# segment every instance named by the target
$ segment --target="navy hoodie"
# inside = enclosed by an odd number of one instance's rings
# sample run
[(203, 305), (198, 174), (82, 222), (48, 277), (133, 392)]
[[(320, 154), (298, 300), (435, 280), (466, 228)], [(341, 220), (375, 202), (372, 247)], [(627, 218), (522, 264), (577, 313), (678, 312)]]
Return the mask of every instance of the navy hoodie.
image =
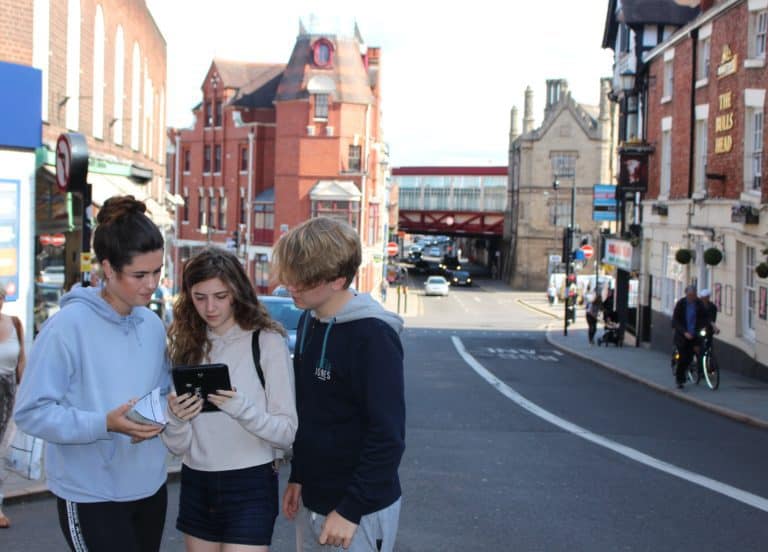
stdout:
[(361, 517), (385, 508), (395, 502), (401, 495), (398, 468), (405, 446), (405, 411), (403, 369), (403, 351), (399, 336), (403, 323), (400, 317), (386, 310), (368, 294), (357, 294), (331, 319), (320, 321), (313, 312), (305, 312), (300, 321), (294, 365), (299, 426), (295, 442), (290, 481), (302, 484), (302, 502), (311, 511), (326, 515), (333, 510), (354, 523), (359, 523)]

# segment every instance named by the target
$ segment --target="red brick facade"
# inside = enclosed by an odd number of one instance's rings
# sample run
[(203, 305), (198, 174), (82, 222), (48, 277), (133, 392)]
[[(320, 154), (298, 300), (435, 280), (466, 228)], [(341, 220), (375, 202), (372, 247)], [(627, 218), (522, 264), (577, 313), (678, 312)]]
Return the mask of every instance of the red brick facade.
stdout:
[[(184, 198), (186, 206), (179, 208), (178, 265), (209, 241), (222, 245), (237, 233), (242, 256), (247, 245), (248, 270), (262, 293), (269, 288), (268, 267), (272, 246), (284, 231), (324, 212), (332, 202), (313, 200), (310, 196), (322, 182), (344, 182), (360, 200), (346, 202), (350, 222), (360, 230), (363, 246), (373, 252), (384, 239), (381, 229), (386, 216), (381, 185), (379, 110), (379, 49), (369, 47), (361, 57), (359, 40), (303, 34), (298, 39), (291, 60), (284, 66), (214, 60), (202, 86), (203, 99), (195, 109), (195, 125), (191, 128), (168, 132), (178, 156), (178, 176), (175, 156), (169, 169), (175, 192)], [(375, 287), (381, 269), (374, 267), (372, 254), (365, 258), (355, 287), (366, 292)], [(328, 44), (334, 54), (330, 67), (316, 67), (311, 58), (318, 43)], [(318, 96), (311, 83), (329, 86), (327, 114), (319, 115)], [(248, 200), (253, 202), (251, 232), (246, 237)], [(216, 150), (221, 152), (221, 170), (216, 170)], [(211, 165), (206, 171), (205, 150), (210, 151)], [(214, 121), (205, 121), (209, 112)], [(351, 155), (359, 147), (358, 158)], [(226, 197), (226, 210), (220, 209)], [(211, 210), (213, 196), (216, 213)]]
[[(744, 89), (768, 89), (768, 72), (765, 67), (745, 67), (745, 60), (749, 59), (748, 39), (749, 17), (747, 1), (736, 4), (713, 19), (710, 41), (711, 59), (707, 83), (696, 86), (694, 79), (693, 55), (697, 40), (689, 34), (667, 47), (664, 51), (674, 50), (673, 66), (674, 76), (673, 91), (670, 101), (662, 103), (665, 61), (663, 52), (659, 52), (650, 62), (647, 119), (647, 136), (655, 151), (650, 157), (648, 199), (658, 198), (661, 179), (662, 118), (672, 117), (672, 144), (671, 181), (669, 199), (689, 198), (690, 160), (694, 146), (694, 134), (691, 129), (694, 106), (708, 105), (707, 130), (707, 158), (706, 173), (719, 176), (707, 179), (707, 198), (739, 199), (743, 190), (745, 131), (745, 116)], [(736, 59), (736, 72), (718, 79), (717, 71), (722, 61), (723, 51), (727, 45)], [(715, 151), (717, 139), (729, 136), (733, 146), (730, 151), (721, 153)], [(717, 132), (717, 118), (724, 116), (733, 123), (731, 128)], [(731, 106), (721, 109), (720, 98), (730, 93)], [(768, 155), (763, 155), (763, 175), (768, 167)], [(764, 180), (761, 194), (763, 202), (768, 199)], [(767, 128), (764, 124), (763, 132), (765, 144)]]

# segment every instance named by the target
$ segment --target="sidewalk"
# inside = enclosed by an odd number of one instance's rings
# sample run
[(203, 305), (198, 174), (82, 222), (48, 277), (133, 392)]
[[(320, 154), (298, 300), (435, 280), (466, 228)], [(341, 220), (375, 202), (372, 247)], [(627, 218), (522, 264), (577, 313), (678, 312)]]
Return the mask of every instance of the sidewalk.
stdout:
[[(722, 372), (719, 390), (711, 391), (703, 380), (699, 385), (688, 383), (682, 391), (676, 388), (670, 365), (671, 345), (669, 354), (641, 347), (635, 347), (629, 334), (623, 347), (589, 345), (583, 307), (577, 309), (577, 322), (569, 327), (567, 337), (563, 335), (563, 304), (550, 306), (543, 294), (541, 298), (527, 294), (524, 298), (517, 299), (519, 303), (526, 307), (546, 314), (557, 320), (548, 325), (546, 336), (548, 342), (559, 349), (594, 363), (674, 397), (736, 420), (768, 429), (768, 383), (746, 377), (726, 370)], [(596, 336), (602, 335), (603, 328), (600, 323)]]

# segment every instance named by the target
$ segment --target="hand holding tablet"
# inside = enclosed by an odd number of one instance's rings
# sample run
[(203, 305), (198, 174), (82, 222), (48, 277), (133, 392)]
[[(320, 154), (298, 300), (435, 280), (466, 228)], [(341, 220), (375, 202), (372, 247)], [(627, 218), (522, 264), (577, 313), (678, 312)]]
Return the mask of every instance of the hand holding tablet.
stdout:
[[(227, 364), (206, 364), (204, 365), (177, 366), (173, 368), (172, 373), (173, 382), (177, 395), (176, 406), (185, 416), (180, 416), (175, 412), (173, 413), (185, 420), (187, 415), (194, 414), (189, 417), (194, 417), (198, 406), (198, 400), (203, 400), (201, 412), (219, 411), (218, 407), (207, 399), (209, 395), (214, 395), (219, 390), (232, 390)], [(192, 396), (187, 398), (182, 397), (188, 393)]]

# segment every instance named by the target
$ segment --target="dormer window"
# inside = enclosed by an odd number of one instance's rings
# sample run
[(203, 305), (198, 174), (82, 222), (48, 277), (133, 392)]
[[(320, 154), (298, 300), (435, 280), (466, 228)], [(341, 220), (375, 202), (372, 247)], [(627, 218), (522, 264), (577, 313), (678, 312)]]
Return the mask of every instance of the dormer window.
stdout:
[(329, 40), (323, 39), (318, 39), (313, 46), (313, 61), (315, 65), (320, 68), (331, 68), (333, 61), (333, 47)]

